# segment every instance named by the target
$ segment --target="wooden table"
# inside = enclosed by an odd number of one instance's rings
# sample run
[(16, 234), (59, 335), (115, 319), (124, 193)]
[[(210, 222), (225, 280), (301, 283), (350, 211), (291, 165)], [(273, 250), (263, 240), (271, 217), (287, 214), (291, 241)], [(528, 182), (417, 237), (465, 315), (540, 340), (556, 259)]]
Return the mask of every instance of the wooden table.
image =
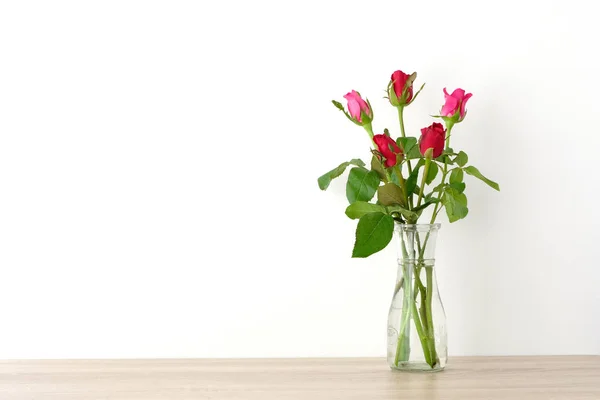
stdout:
[(383, 399), (406, 400), (414, 399), (431, 400), (487, 400), (507, 399), (516, 400), (559, 400), (600, 399), (600, 356), (582, 356), (554, 357), (495, 357), (451, 358), (445, 371), (438, 373), (409, 373), (391, 372), (384, 359), (288, 359), (248, 360), (197, 360), (193, 359), (151, 360), (0, 361), (0, 400), (128, 400), (237, 399), (268, 400), (303, 399), (312, 400), (353, 399), (376, 400)]

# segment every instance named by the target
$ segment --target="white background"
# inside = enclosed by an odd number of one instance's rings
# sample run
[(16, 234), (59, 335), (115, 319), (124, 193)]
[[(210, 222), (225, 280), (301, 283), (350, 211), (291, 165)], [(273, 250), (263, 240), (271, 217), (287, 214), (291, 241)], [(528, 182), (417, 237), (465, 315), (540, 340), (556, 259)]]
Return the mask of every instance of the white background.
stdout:
[(329, 103), (354, 88), (369, 97), (375, 110), (374, 130), (398, 133), (395, 111), (382, 96), (394, 69), (419, 73), (417, 84), (428, 82), (423, 94), (406, 112), (407, 130), (414, 136), (443, 105), (442, 87), (461, 87), (473, 93), (467, 119), (453, 131), (453, 148), (466, 150), (475, 166), (502, 186), (499, 194), (477, 181), (468, 180), (469, 218), (449, 226), (444, 216), (437, 254), (439, 286), (448, 318), (450, 355), (600, 353), (600, 209), (598, 205), (598, 155), (599, 27), (590, 1), (436, 1), (106, 1), (2, 2), (0, 12), (0, 358), (384, 356), (387, 315), (396, 272), (393, 247), (368, 259), (350, 259), (355, 223), (345, 218), (344, 180), (337, 180), (326, 193), (318, 190), (316, 178), (342, 161), (356, 157), (368, 158), (368, 137)]

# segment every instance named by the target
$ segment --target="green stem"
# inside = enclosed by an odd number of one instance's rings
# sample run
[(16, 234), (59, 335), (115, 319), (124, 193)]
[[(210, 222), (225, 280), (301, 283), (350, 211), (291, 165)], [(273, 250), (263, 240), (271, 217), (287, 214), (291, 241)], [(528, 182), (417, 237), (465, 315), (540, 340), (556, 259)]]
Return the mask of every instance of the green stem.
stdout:
[(425, 163), (421, 182), (419, 194), (417, 202), (417, 206), (418, 208), (421, 204), (422, 198), (423, 198), (424, 188), (425, 186), (428, 173), (431, 164), (431, 160), (428, 156), (425, 161)]
[(405, 130), (403, 118), (403, 112), (404, 106), (399, 106), (398, 108), (397, 106), (399, 120), (400, 128), (400, 132), (402, 137), (405, 137)]
[[(401, 135), (403, 138), (406, 137), (405, 132), (405, 128), (404, 124), (403, 115), (404, 106), (401, 106), (397, 107)], [(410, 161), (411, 160), (407, 160), (408, 169), (410, 175), (412, 172), (412, 167)]]
[[(430, 237), (430, 232), (428, 232), (422, 246), (421, 245), (419, 237), (417, 235), (417, 243), (419, 254), (418, 260), (415, 264), (415, 267), (418, 272), (415, 272), (415, 276), (423, 267), (426, 271), (426, 288), (421, 289), (421, 298), (422, 302), (421, 309), (421, 317), (423, 321), (423, 327), (427, 340), (431, 362), (427, 363), (433, 368), (437, 361), (437, 353), (435, 345), (435, 328), (433, 323), (432, 302), (434, 290), (433, 283), (433, 266), (426, 267), (424, 257), (427, 244)], [(424, 289), (426, 293), (422, 293)]]
[(403, 285), (404, 280), (402, 277), (397, 283), (395, 287), (393, 298), (395, 298), (395, 297), (402, 287)]
[[(415, 291), (418, 290), (421, 297), (421, 306), (419, 310), (425, 329), (427, 329), (427, 323), (425, 302), (426, 296), (426, 288), (423, 284), (421, 280), (420, 275), (423, 265), (422, 261), (424, 252), (424, 247), (422, 247), (419, 235), (417, 233), (416, 237), (417, 245), (419, 256), (420, 261), (415, 264)], [(426, 237), (425, 244), (427, 243), (428, 237)], [(416, 294), (415, 296), (415, 302), (416, 300)]]
[(404, 286), (404, 293), (400, 328), (398, 332), (398, 337), (394, 365), (398, 366), (399, 361), (402, 357), (402, 361), (407, 361), (410, 353), (410, 341), (409, 330), (410, 310), (408, 305), (411, 301), (410, 296), (410, 290), (411, 280), (409, 274), (407, 262), (409, 260), (408, 253), (402, 232), (400, 234), (401, 247), (403, 253), (402, 272), (402, 276), (395, 288), (395, 292), (392, 301), (395, 301), (396, 295), (402, 286)]
[(433, 319), (432, 312), (432, 303), (434, 287), (433, 286), (433, 266), (425, 266), (426, 272), (427, 285), (426, 306), (426, 311), (428, 330), (427, 334), (428, 340), (430, 347), (430, 357), (431, 363), (429, 363), (432, 368), (437, 361), (437, 357), (435, 345), (435, 340)]
[[(405, 129), (403, 115), (404, 106), (399, 106), (398, 108), (397, 106), (400, 129), (400, 131), (402, 138), (406, 137), (405, 133)], [(408, 171), (409, 175), (412, 174), (413, 169), (410, 160), (406, 159), (407, 163)], [(413, 207), (413, 200), (412, 195), (409, 200), (409, 205), (411, 210)], [(407, 157), (407, 153), (403, 156)]]
[(421, 268), (420, 266), (416, 264), (415, 266), (415, 270), (414, 274), (415, 278), (414, 292), (414, 296), (415, 300), (418, 293), (421, 292), (422, 296), (422, 298), (425, 298), (426, 290), (425, 286), (424, 286), (420, 277), (420, 272)]
[[(442, 178), (441, 185), (442, 189), (438, 195), (438, 202), (435, 204), (431, 219), (430, 224), (434, 224), (436, 218), (438, 213), (438, 208), (440, 207), (442, 194), (443, 194), (443, 185), (445, 184), (445, 180), (448, 172), (448, 167), (447, 160), (448, 159), (444, 158), (444, 165)], [(447, 127), (446, 140), (445, 144), (446, 146), (446, 151), (449, 147), (450, 143), (450, 134), (454, 123), (448, 123)]]
[(445, 146), (446, 150), (449, 149), (450, 145), (450, 139), (451, 131), (453, 127), (454, 123), (452, 122), (446, 122), (447, 130), (445, 141)]
[(436, 218), (438, 213), (438, 208), (440, 207), (442, 194), (443, 194), (443, 184), (445, 183), (445, 179), (447, 174), (447, 165), (445, 162), (442, 177), (442, 188), (439, 193), (438, 196), (438, 201), (435, 205), (434, 208), (430, 222), (430, 224), (434, 224)]
[(411, 315), (409, 304), (414, 304), (410, 291), (411, 279), (406, 274), (410, 266), (405, 265), (403, 270), (404, 294), (400, 328), (398, 334), (398, 339), (395, 356), (394, 365), (398, 366), (400, 361), (406, 361), (409, 359), (410, 351), (410, 328), (409, 324)]
[(408, 195), (406, 189), (406, 183), (401, 172), (400, 168), (396, 165), (393, 169), (396, 175), (397, 176), (405, 197), (406, 204), (408, 205)]
[[(435, 345), (435, 331), (433, 322), (432, 303), (434, 291), (433, 278), (433, 266), (426, 266), (424, 258), (425, 252), (429, 237), (429, 231), (422, 244), (417, 232), (414, 240), (417, 245), (418, 258), (416, 259), (414, 249), (412, 256), (409, 256), (404, 238), (401, 236), (401, 245), (403, 256), (402, 278), (396, 284), (394, 297), (404, 287), (402, 314), (394, 363), (397, 367), (401, 361), (407, 361), (410, 355), (409, 336), (406, 332), (411, 318), (413, 319), (426, 362), (433, 369), (437, 362), (437, 353)], [(420, 278), (420, 272), (423, 267), (426, 271), (426, 288)], [(417, 293), (421, 294), (421, 309), (419, 310), (416, 303)], [(411, 286), (414, 278), (414, 290)]]
[(419, 317), (418, 311), (416, 307), (416, 304), (413, 300), (412, 305), (412, 312), (415, 325), (423, 350), (425, 359), (428, 364), (433, 367), (433, 363), (430, 350), (430, 346), (428, 344), (428, 338), (425, 333), (421, 324)]
[(377, 149), (377, 146), (373, 139), (374, 135), (372, 128), (372, 126), (369, 122), (367, 125), (366, 123), (363, 127), (367, 132), (368, 133), (372, 143), (373, 143), (375, 149)]

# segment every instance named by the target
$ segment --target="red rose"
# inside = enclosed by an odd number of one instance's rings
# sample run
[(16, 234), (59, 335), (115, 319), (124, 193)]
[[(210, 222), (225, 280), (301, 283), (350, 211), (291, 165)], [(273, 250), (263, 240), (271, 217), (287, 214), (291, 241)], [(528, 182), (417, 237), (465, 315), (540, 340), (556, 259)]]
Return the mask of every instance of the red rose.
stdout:
[(379, 151), (386, 159), (385, 163), (386, 167), (391, 167), (397, 164), (397, 156), (399, 153), (402, 157), (402, 151), (395, 141), (388, 136), (383, 134), (373, 135), (373, 140), (377, 146)]
[(392, 74), (391, 79), (390, 92), (388, 93), (391, 104), (395, 106), (404, 105), (408, 104), (412, 100), (413, 96), (413, 89), (412, 82), (407, 85), (410, 76), (399, 70), (397, 70)]
[(421, 137), (419, 143), (421, 155), (425, 155), (425, 153), (429, 148), (433, 148), (433, 158), (439, 157), (442, 153), (444, 149), (445, 145), (445, 140), (446, 132), (442, 124), (435, 122), (431, 126), (421, 129)]

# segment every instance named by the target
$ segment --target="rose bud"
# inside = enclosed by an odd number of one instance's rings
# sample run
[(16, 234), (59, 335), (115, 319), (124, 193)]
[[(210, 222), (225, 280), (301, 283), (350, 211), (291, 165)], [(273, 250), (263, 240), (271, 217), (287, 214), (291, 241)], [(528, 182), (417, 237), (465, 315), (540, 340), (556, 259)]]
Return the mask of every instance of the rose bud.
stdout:
[(442, 153), (444, 149), (445, 145), (445, 138), (446, 132), (442, 124), (435, 122), (431, 126), (421, 129), (421, 137), (419, 142), (419, 146), (421, 154), (425, 156), (426, 151), (430, 148), (434, 149), (433, 150), (433, 158), (439, 157)]
[(398, 154), (401, 158), (403, 155), (402, 151), (393, 139), (386, 135), (383, 134), (373, 135), (373, 140), (377, 147), (379, 152), (382, 154), (385, 159), (385, 166), (389, 168), (397, 164), (398, 158), (397, 160)]
[(464, 118), (466, 114), (465, 107), (468, 99), (472, 97), (472, 93), (465, 94), (465, 90), (459, 88), (453, 91), (452, 94), (448, 94), (445, 87), (444, 89), (445, 99), (445, 103), (440, 113), (442, 117), (450, 118), (452, 122), (461, 122)]
[(413, 95), (413, 81), (416, 75), (408, 75), (398, 69), (392, 74), (390, 83), (388, 85), (388, 97), (392, 106), (404, 106), (411, 102)]
[(347, 106), (350, 117), (353, 121), (359, 125), (364, 125), (369, 124), (372, 120), (372, 111), (370, 105), (366, 101), (362, 99), (359, 93), (353, 90), (347, 94), (343, 97), (347, 100)]

